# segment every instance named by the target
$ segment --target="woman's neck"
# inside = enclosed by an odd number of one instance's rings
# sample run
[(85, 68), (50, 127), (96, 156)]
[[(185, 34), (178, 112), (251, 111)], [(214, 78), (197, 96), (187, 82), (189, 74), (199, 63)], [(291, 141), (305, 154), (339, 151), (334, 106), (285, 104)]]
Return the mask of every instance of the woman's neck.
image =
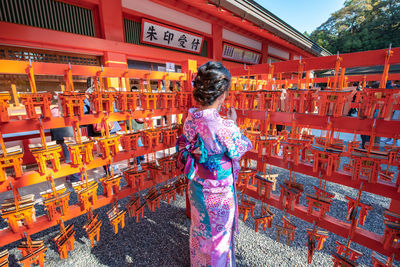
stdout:
[(218, 103), (214, 103), (214, 104), (206, 106), (201, 106), (196, 110), (199, 111), (209, 109), (217, 109), (218, 111)]

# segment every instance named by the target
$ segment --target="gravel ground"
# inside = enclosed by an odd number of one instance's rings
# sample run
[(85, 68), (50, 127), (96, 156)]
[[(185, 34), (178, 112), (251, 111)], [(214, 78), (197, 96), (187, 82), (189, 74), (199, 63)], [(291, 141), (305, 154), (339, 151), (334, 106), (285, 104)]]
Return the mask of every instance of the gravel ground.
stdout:
[[(126, 226), (115, 235), (106, 216), (106, 211), (112, 207), (110, 205), (96, 210), (103, 223), (101, 230), (100, 240), (93, 249), (82, 227), (87, 220), (87, 216), (83, 215), (66, 223), (75, 225), (76, 235), (75, 248), (66, 260), (61, 260), (52, 239), (58, 232), (60, 227), (56, 226), (31, 236), (35, 239), (43, 239), (48, 247), (46, 255), (46, 265), (59, 267), (68, 266), (188, 266), (190, 262), (189, 255), (189, 233), (190, 221), (185, 214), (185, 198), (177, 195), (177, 200), (169, 204), (163, 201), (160, 208), (153, 213), (146, 208), (144, 218), (137, 223), (134, 218), (126, 218)], [(239, 233), (236, 237), (236, 257), (238, 266), (307, 266), (306, 229), (313, 226), (292, 216), (292, 221), (297, 227), (295, 239), (291, 246), (287, 246), (283, 237), (280, 242), (276, 242), (276, 233), (274, 227), (264, 232), (261, 228), (257, 234), (254, 230), (254, 219), (250, 217), (246, 222), (239, 221)], [(389, 205), (389, 199), (363, 192), (362, 197), (362, 202), (372, 205), (373, 209), (366, 220), (364, 228), (382, 235), (384, 230), (382, 213)], [(358, 190), (327, 182), (327, 191), (336, 194), (329, 215), (344, 220), (347, 210), (347, 206), (344, 196), (347, 195), (355, 198)], [(324, 246), (323, 250), (314, 253), (312, 266), (332, 266), (331, 251), (335, 251), (336, 241), (347, 242), (344, 238), (329, 233), (329, 237)], [(362, 266), (371, 266), (371, 251), (353, 242), (352, 247), (360, 251), (364, 254), (357, 262)], [(313, 185), (318, 186), (318, 180), (308, 176), (297, 174), (296, 181), (305, 184), (305, 192), (313, 192)], [(20, 241), (2, 247), (10, 250), (10, 266), (18, 266), (17, 261), (21, 256), (16, 247)], [(288, 170), (272, 167), (272, 173), (279, 173), (279, 183), (289, 176)], [(282, 211), (271, 207), (271, 211), (275, 213), (274, 224), (281, 225)], [(43, 205), (36, 205), (37, 215), (44, 214)], [(118, 202), (123, 208), (129, 199), (123, 199)], [(71, 194), (71, 204), (77, 202), (75, 194)], [(0, 218), (0, 228), (4, 228), (7, 224)], [(95, 170), (93, 174), (97, 176), (101, 175), (101, 170)], [(305, 205), (305, 197), (301, 196), (301, 204)], [(101, 185), (97, 193), (102, 194)], [(0, 199), (4, 198), (6, 194), (0, 194)], [(259, 204), (255, 213), (260, 211)], [(38, 185), (43, 189), (47, 185)], [(279, 185), (275, 192), (279, 193)], [(27, 187), (26, 191), (34, 189)], [(59, 184), (63, 179), (58, 179)]]

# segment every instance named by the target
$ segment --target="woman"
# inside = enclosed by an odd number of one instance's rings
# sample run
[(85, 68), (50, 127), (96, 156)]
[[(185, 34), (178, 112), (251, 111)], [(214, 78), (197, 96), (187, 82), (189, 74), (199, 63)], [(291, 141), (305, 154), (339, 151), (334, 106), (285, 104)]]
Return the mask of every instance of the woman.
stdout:
[[(90, 83), (91, 79), (92, 78), (88, 78), (87, 80), (87, 84), (91, 84), (91, 86), (85, 91), (86, 95), (86, 97), (84, 100), (84, 104), (83, 108), (84, 114), (91, 114), (91, 103), (89, 102), (90, 96), (94, 91), (93, 88), (94, 85)], [(104, 126), (100, 123), (96, 124), (97, 125), (89, 124), (87, 127), (88, 136), (91, 137), (100, 137), (101, 135), (101, 130)], [(109, 124), (109, 132), (110, 134), (114, 134), (121, 130), (121, 128), (118, 122), (114, 120), (114, 122)], [(105, 176), (111, 174), (110, 165), (108, 164), (103, 166)], [(114, 174), (116, 173), (118, 169), (116, 165), (113, 165), (113, 170)], [(113, 103), (113, 112), (117, 112), (117, 110), (115, 106), (115, 103)]]
[[(67, 144), (64, 142), (69, 139), (73, 139), (74, 135), (74, 132), (72, 127), (63, 127), (61, 128), (54, 128), (50, 129), (51, 136), (51, 140), (54, 141), (61, 146), (63, 152), (65, 163), (70, 163), (71, 161), (70, 153)], [(51, 104), (55, 105), (51, 108), (51, 113), (53, 117), (63, 117), (62, 110), (60, 110), (59, 96), (59, 92), (56, 92), (54, 99)], [(80, 173), (76, 173), (66, 177), (66, 181), (68, 181), (72, 183), (77, 182), (81, 180), (81, 176)]]
[(232, 108), (228, 114), (228, 120), (222, 119), (218, 112), (227, 95), (230, 84), (231, 75), (221, 63), (215, 62), (209, 62), (199, 67), (197, 76), (193, 82), (194, 88), (193, 96), (202, 107), (189, 109), (188, 116), (184, 124), (184, 133), (178, 140), (179, 162), (183, 164), (184, 172), (189, 180), (188, 191), (191, 207), (190, 254), (192, 266), (235, 266), (234, 249), (234, 239), (233, 234), (237, 226), (237, 206), (235, 188), (235, 184), (239, 170), (239, 160), (252, 146), (251, 142), (242, 134), (236, 124), (236, 112)]

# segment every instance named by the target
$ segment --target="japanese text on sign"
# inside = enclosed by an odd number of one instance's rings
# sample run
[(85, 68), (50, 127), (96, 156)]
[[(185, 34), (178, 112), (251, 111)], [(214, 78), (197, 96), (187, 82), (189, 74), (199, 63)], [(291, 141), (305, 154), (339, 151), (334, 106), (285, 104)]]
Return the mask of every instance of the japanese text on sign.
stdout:
[(203, 37), (182, 31), (173, 29), (169, 27), (153, 22), (146, 20), (142, 20), (142, 27), (141, 42), (145, 43), (167, 47), (176, 48), (174, 49), (182, 50), (195, 53), (200, 53), (203, 42)]
[(238, 47), (227, 44), (224, 44), (223, 53), (223, 58), (236, 61), (253, 64), (258, 64), (260, 60), (261, 56), (261, 54), (248, 50), (243, 49)]

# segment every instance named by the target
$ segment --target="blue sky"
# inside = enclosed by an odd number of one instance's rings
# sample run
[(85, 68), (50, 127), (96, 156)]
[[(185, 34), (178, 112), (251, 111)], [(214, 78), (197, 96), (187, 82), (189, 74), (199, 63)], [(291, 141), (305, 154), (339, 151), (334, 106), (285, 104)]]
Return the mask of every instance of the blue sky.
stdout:
[(310, 33), (329, 18), (330, 14), (338, 10), (343, 6), (344, 0), (254, 0), (259, 4), (302, 33), (306, 31)]

